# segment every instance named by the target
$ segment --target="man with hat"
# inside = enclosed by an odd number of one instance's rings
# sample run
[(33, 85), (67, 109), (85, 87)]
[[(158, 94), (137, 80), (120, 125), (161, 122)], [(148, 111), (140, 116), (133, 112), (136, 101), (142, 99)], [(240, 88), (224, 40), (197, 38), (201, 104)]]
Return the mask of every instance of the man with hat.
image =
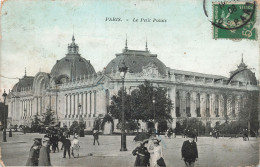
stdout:
[(45, 137), (42, 140), (42, 146), (40, 150), (39, 159), (39, 166), (51, 166), (50, 157), (50, 151), (48, 149), (49, 138)]
[(63, 158), (66, 158), (66, 154), (67, 152), (70, 159), (70, 152), (71, 142), (69, 138), (68, 137), (67, 135), (63, 142), (64, 149)]
[(194, 139), (196, 135), (193, 133), (189, 133), (188, 132), (187, 137), (190, 139), (186, 141), (185, 140), (182, 146), (181, 152), (182, 154), (182, 159), (184, 159), (185, 165), (188, 167), (194, 167), (195, 161), (197, 160), (198, 156), (198, 152), (196, 142), (195, 143)]

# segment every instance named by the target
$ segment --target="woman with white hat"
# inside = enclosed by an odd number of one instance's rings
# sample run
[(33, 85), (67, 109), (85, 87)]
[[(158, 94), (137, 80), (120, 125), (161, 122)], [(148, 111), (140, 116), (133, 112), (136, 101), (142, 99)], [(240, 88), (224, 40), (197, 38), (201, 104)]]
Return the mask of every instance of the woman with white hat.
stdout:
[(78, 135), (75, 135), (73, 140), (72, 143), (72, 155), (75, 159), (76, 156), (78, 159), (79, 155), (79, 151), (80, 147), (78, 137)]

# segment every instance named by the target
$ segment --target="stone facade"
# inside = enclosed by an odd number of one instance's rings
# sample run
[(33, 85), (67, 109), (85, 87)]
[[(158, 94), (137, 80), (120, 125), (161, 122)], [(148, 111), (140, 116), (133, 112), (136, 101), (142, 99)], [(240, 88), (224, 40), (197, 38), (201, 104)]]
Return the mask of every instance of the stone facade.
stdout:
[(242, 107), (245, 95), (249, 92), (259, 91), (254, 73), (247, 68), (242, 59), (241, 63), (235, 71), (231, 72), (230, 77), (219, 76), (178, 70), (167, 67), (158, 59), (156, 54), (151, 54), (147, 47), (144, 51), (132, 50), (128, 50), (127, 43), (125, 48), (122, 53), (116, 54), (116, 58), (112, 60), (102, 72), (96, 73), (89, 60), (85, 60), (79, 53), (79, 48), (73, 36), (72, 42), (68, 47), (68, 54), (62, 59), (57, 61), (50, 74), (43, 72), (39, 72), (33, 77), (25, 75), (14, 87), (8, 95), (8, 104), (9, 118), (13, 125), (30, 125), (34, 115), (40, 115), (48, 110), (54, 111), (58, 121), (63, 125), (70, 126), (73, 121), (85, 121), (87, 129), (92, 129), (95, 117), (107, 114), (107, 107), (110, 103), (111, 97), (116, 94), (122, 85), (122, 80), (118, 68), (124, 61), (128, 69), (125, 78), (125, 86), (128, 94), (146, 80), (149, 80), (153, 85), (166, 88), (173, 103), (172, 114), (173, 119), (172, 126), (174, 128), (178, 120), (182, 120), (188, 117), (197, 117), (205, 122), (209, 122), (211, 126), (215, 126), (216, 122), (224, 122), (227, 115), (230, 120), (236, 120), (238, 114)]

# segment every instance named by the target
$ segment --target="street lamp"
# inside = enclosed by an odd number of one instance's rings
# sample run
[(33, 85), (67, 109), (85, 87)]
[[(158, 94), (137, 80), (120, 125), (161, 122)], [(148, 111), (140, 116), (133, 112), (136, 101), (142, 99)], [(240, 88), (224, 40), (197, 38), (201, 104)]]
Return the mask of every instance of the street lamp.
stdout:
[(124, 105), (124, 100), (125, 102), (124, 95), (124, 81), (126, 73), (127, 73), (128, 67), (126, 67), (125, 62), (123, 62), (121, 67), (119, 68), (121, 79), (122, 77), (122, 121), (121, 136), (121, 147), (120, 151), (127, 151), (126, 144), (126, 140), (125, 125), (125, 120)]
[(2, 95), (4, 99), (4, 105), (3, 109), (4, 121), (3, 128), (4, 126), (3, 131), (3, 142), (7, 142), (6, 137), (6, 125), (5, 127), (6, 123), (5, 112), (5, 103), (7, 95), (4, 89), (4, 93)]
[(153, 103), (153, 116), (154, 128), (155, 126), (155, 99), (154, 96), (152, 101)]

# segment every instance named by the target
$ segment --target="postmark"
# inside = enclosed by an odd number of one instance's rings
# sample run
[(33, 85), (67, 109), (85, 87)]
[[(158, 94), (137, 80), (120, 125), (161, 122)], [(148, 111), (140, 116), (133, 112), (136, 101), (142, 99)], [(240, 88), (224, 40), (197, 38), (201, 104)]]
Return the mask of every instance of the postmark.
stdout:
[(214, 2), (212, 3), (213, 11), (213, 18), (211, 22), (213, 26), (213, 38), (216, 39), (224, 38), (227, 39), (249, 39), (256, 40), (257, 38), (257, 31), (255, 27), (254, 27), (256, 20), (256, 6), (255, 2), (239, 2), (235, 1), (237, 2)]

